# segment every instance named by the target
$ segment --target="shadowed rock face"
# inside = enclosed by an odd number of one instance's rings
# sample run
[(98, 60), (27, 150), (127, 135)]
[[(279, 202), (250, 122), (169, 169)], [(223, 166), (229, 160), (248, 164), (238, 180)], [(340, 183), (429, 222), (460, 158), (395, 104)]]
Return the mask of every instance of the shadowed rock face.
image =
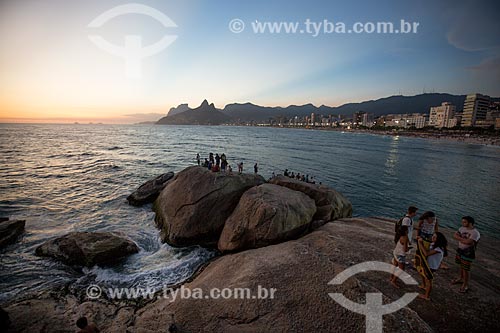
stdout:
[(264, 184), (250, 189), (243, 194), (236, 209), (227, 220), (218, 243), (219, 251), (230, 251), (261, 247), (281, 242), (300, 235), (307, 229), (316, 210), (315, 202), (306, 195), (300, 192), (291, 190), (285, 187), (269, 184)]
[(112, 264), (129, 255), (138, 252), (139, 250), (136, 244), (126, 237), (107, 232), (74, 232), (61, 237), (48, 241), (36, 248), (35, 253), (39, 256), (51, 257), (61, 261), (68, 265), (88, 266)]
[(165, 188), (155, 202), (154, 207), (156, 214), (155, 220), (161, 231), (162, 240), (174, 246), (181, 246), (200, 245), (210, 247), (216, 246), (226, 220), (234, 210), (244, 192), (252, 187), (265, 183), (264, 178), (258, 175), (248, 174), (235, 174), (215, 173), (197, 165), (183, 170), (174, 177)]
[(168, 181), (174, 177), (174, 172), (168, 172), (148, 181), (142, 185), (135, 191), (127, 197), (129, 204), (135, 206), (140, 206), (149, 203), (154, 202), (160, 193), (166, 185)]
[[(365, 316), (346, 310), (329, 297), (328, 293), (341, 293), (354, 302), (363, 303), (367, 292), (383, 294), (384, 304), (392, 303), (408, 292), (419, 292), (418, 286), (406, 286), (396, 289), (388, 283), (389, 273), (371, 272), (357, 274), (338, 286), (327, 284), (338, 274), (352, 265), (367, 261), (389, 262), (392, 256), (394, 220), (374, 218), (351, 218), (334, 221), (299, 239), (265, 247), (222, 256), (209, 263), (191, 282), (184, 284), (184, 288), (194, 291), (199, 287), (206, 296), (214, 288), (250, 288), (251, 296), (257, 296), (257, 288), (276, 288), (273, 298), (260, 299), (256, 298), (245, 299), (229, 298), (207, 299), (162, 297), (149, 302), (144, 306), (137, 306), (125, 301), (79, 299), (71, 295), (56, 296), (52, 293), (33, 299), (16, 301), (1, 307), (8, 312), (12, 323), (10, 332), (71, 332), (75, 330), (75, 321), (82, 315), (95, 322), (102, 332), (128, 332), (132, 333), (165, 332), (171, 323), (171, 313), (175, 314), (175, 320), (180, 332), (365, 332)], [(500, 257), (496, 240), (484, 236), (478, 249), (477, 256), (472, 268), (471, 290), (466, 294), (457, 293), (459, 286), (451, 286), (449, 281), (459, 274), (452, 253), (444, 259), (451, 269), (438, 271), (435, 276), (431, 302), (416, 299), (403, 309), (383, 317), (385, 332), (498, 332), (498, 309), (500, 305), (500, 275), (499, 271)], [(443, 229), (452, 247), (453, 231)], [(408, 269), (409, 274), (419, 281), (418, 272)]]
[(3, 218), (3, 221), (0, 221), (0, 248), (8, 245), (14, 243), (19, 236), (24, 232), (25, 226), (25, 220), (10, 220), (7, 218)]
[(352, 203), (340, 193), (326, 186), (311, 184), (280, 175), (270, 180), (270, 183), (277, 185), (283, 186), (296, 191), (299, 191), (307, 195), (315, 201), (318, 210), (312, 220), (321, 220), (325, 222), (343, 218), (352, 217)]
[[(348, 228), (349, 221), (343, 225), (336, 222), (329, 223), (302, 238), (260, 248), (222, 256), (213, 261), (191, 282), (183, 286), (192, 290), (200, 288), (205, 294), (217, 287), (220, 291), (224, 288), (249, 288), (252, 297), (258, 295), (259, 286), (268, 290), (275, 288), (274, 297), (263, 299), (254, 298), (244, 299), (189, 299), (163, 300), (147, 305), (136, 313), (135, 329), (142, 332), (152, 332), (163, 329), (168, 323), (170, 313), (174, 313), (178, 326), (182, 332), (365, 332), (365, 316), (350, 311), (342, 307), (329, 297), (328, 293), (338, 292), (357, 303), (363, 303), (366, 292), (379, 293), (381, 286), (388, 286), (388, 274), (382, 273), (370, 280), (365, 279), (366, 275), (357, 275), (339, 286), (333, 286), (328, 284), (337, 274), (352, 264), (353, 257), (360, 257), (366, 260), (385, 259), (383, 252), (358, 253), (359, 246), (347, 237), (353, 229)], [(406, 308), (395, 313), (384, 316), (384, 332), (431, 332), (429, 326), (411, 309)], [(394, 295), (384, 296), (384, 302), (390, 303), (401, 296)], [(392, 247), (390, 234), (386, 240), (388, 245)], [(369, 236), (369, 232), (365, 232), (364, 236)]]

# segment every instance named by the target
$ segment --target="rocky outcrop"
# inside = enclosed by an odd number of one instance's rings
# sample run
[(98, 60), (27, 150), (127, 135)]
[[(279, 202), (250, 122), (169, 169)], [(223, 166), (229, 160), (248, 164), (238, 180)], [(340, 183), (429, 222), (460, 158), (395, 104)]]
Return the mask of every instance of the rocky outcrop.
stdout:
[(4, 220), (0, 222), (0, 248), (8, 245), (14, 243), (19, 236), (24, 232), (25, 228), (25, 220), (10, 220), (7, 218), (1, 218)]
[[(370, 272), (357, 274), (338, 286), (327, 284), (339, 273), (355, 264), (367, 261), (389, 262), (393, 248), (393, 221), (373, 218), (351, 218), (334, 221), (299, 239), (265, 247), (222, 256), (209, 263), (191, 282), (184, 284), (183, 288), (193, 293), (201, 290), (204, 297), (181, 297), (178, 289), (177, 299), (160, 297), (139, 308), (119, 301), (93, 300), (80, 300), (72, 296), (60, 298), (50, 297), (13, 302), (2, 306), (9, 314), (12, 323), (10, 332), (32, 332), (41, 331), (66, 332), (75, 330), (74, 323), (79, 316), (85, 315), (104, 332), (154, 333), (166, 331), (171, 322), (171, 314), (175, 314), (175, 319), (179, 332), (365, 332), (365, 316), (346, 310), (329, 297), (328, 293), (341, 293), (354, 302), (364, 303), (366, 293), (382, 293), (384, 304), (392, 303), (408, 292), (419, 292), (417, 286), (407, 286), (397, 289), (388, 284), (388, 273)], [(416, 299), (403, 309), (383, 316), (384, 332), (498, 332), (498, 309), (500, 305), (500, 276), (499, 271), (500, 257), (496, 240), (484, 236), (478, 249), (469, 292), (465, 294), (457, 293), (459, 286), (451, 286), (449, 281), (458, 274), (458, 269), (453, 263), (453, 255), (444, 258), (451, 270), (439, 270), (435, 276), (431, 302)], [(250, 293), (250, 298), (210, 297), (210, 290), (222, 292), (226, 288), (246, 294)], [(416, 280), (420, 278), (415, 270), (407, 270)], [(452, 231), (443, 230), (451, 241)], [(271, 288), (275, 288), (271, 299)]]
[(112, 264), (129, 255), (139, 251), (137, 245), (127, 237), (108, 232), (73, 232), (61, 237), (54, 239), (48, 241), (36, 248), (35, 252), (37, 256), (51, 257), (61, 261), (68, 265), (86, 266), (91, 267), (95, 265), (105, 265)]
[(261, 176), (250, 174), (241, 174), (215, 173), (197, 165), (185, 169), (177, 174), (169, 183), (161, 193), (155, 202), (153, 207), (156, 213), (155, 221), (161, 230), (162, 240), (174, 246), (181, 246), (200, 245), (210, 247), (216, 246), (226, 220), (231, 214), (245, 191), (255, 186), (262, 185), (266, 181)]
[(209, 104), (207, 100), (204, 100), (200, 106), (194, 109), (189, 109), (180, 113), (173, 115), (169, 115), (160, 119), (156, 124), (161, 125), (218, 125), (229, 122), (231, 121), (231, 117), (228, 116), (220, 111), (221, 110), (216, 109), (213, 103)]
[(174, 172), (169, 172), (161, 175), (153, 179), (148, 180), (147, 182), (142, 185), (135, 191), (127, 197), (128, 204), (135, 206), (140, 206), (145, 204), (154, 202), (160, 193), (164, 188), (169, 180), (174, 177)]
[(226, 222), (218, 243), (219, 251), (230, 251), (261, 247), (281, 242), (298, 236), (304, 232), (308, 227), (316, 210), (315, 202), (306, 195), (300, 192), (291, 190), (285, 187), (269, 184), (265, 184), (251, 188), (245, 192), (241, 198), (238, 205)]
[(271, 179), (270, 183), (277, 185), (283, 186), (296, 191), (299, 191), (307, 195), (315, 201), (317, 207), (317, 211), (313, 219), (318, 221), (319, 220), (326, 222), (342, 218), (352, 217), (352, 203), (340, 193), (326, 186), (307, 183), (305, 182), (279, 175)]
[[(185, 290), (203, 290), (203, 295), (209, 295), (210, 290), (248, 290), (250, 296), (244, 299), (233, 298), (187, 299), (164, 299), (146, 306), (137, 312), (134, 328), (141, 332), (156, 332), (168, 326), (170, 313), (174, 313), (180, 331), (185, 332), (365, 332), (365, 316), (350, 311), (342, 307), (329, 297), (328, 293), (339, 292), (355, 302), (364, 303), (365, 293), (384, 292), (384, 302), (389, 303), (401, 297), (388, 284), (386, 275), (378, 274), (376, 278), (367, 279), (365, 275), (356, 275), (340, 286), (333, 286), (328, 284), (337, 274), (354, 263), (362, 262), (370, 259), (385, 260), (387, 253), (383, 251), (364, 252), (374, 245), (372, 241), (370, 246), (357, 243), (357, 236), (351, 237), (350, 232), (358, 229), (358, 225), (351, 220), (344, 223), (329, 223), (315, 231), (299, 239), (265, 247), (222, 256), (212, 262), (191, 282), (184, 285)], [(406, 309), (384, 316), (384, 332), (431, 332), (430, 328), (413, 309)], [(387, 234), (384, 238), (388, 245), (392, 246), (391, 234)], [(363, 235), (370, 238), (370, 233), (365, 231)]]
[[(11, 324), (9, 332), (75, 332), (79, 331), (75, 323), (80, 317), (85, 316), (89, 322), (94, 322), (102, 333), (115, 333), (132, 332), (126, 328), (133, 324), (135, 308), (131, 305), (122, 303), (117, 301), (113, 302), (109, 302), (102, 299), (98, 301), (81, 301), (76, 297), (72, 295), (68, 295), (64, 296), (44, 293), (36, 299), (31, 299), (17, 302), (7, 307)], [(1, 327), (0, 331), (4, 332)]]

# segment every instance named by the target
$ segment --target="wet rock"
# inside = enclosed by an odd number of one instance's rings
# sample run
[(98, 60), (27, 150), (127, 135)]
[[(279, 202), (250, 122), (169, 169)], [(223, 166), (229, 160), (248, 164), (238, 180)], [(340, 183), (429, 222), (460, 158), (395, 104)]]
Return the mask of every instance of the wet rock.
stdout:
[(24, 232), (25, 228), (25, 220), (9, 220), (8, 218), (4, 218), (4, 220), (0, 222), (0, 248), (4, 247), (15, 242), (18, 237)]
[(36, 248), (35, 252), (37, 256), (51, 257), (61, 261), (68, 265), (74, 265), (91, 267), (95, 265), (108, 265), (113, 264), (125, 257), (139, 251), (137, 245), (127, 237), (108, 232), (73, 232), (61, 237), (54, 239), (48, 241)]
[(140, 206), (145, 204), (154, 202), (160, 193), (164, 188), (169, 180), (174, 177), (174, 172), (168, 172), (148, 181), (142, 185), (135, 191), (127, 197), (128, 204), (135, 206)]

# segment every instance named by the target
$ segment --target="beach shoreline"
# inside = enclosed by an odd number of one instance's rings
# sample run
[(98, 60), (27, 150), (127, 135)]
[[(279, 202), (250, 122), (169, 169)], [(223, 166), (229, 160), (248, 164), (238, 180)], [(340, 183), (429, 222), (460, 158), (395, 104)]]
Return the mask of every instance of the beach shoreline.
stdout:
[(305, 127), (283, 126), (271, 126), (275, 128), (301, 129), (327, 131), (333, 131), (347, 133), (358, 133), (387, 136), (400, 136), (417, 138), (461, 143), (482, 145), (491, 146), (500, 146), (500, 135), (487, 135), (470, 132), (466, 133), (460, 132), (449, 133), (443, 132), (408, 131), (404, 130), (380, 130), (358, 129), (337, 128), (327, 127)]

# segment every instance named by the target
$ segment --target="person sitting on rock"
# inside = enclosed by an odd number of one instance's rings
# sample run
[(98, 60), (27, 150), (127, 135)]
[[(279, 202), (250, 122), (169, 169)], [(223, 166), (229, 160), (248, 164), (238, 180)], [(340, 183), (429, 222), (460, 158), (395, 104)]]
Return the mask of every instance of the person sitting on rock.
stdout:
[(96, 325), (97, 324), (91, 323), (89, 324), (86, 317), (82, 317), (77, 320), (76, 325), (81, 330), (77, 333), (96, 333), (100, 332)]

